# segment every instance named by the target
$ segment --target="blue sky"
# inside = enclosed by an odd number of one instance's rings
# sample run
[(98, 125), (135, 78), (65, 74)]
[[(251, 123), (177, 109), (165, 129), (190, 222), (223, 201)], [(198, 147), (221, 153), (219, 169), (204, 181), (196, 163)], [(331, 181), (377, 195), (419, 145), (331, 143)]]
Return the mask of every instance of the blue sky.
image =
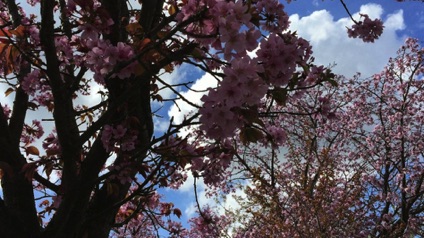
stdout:
[[(381, 5), (384, 10), (384, 14), (389, 14), (403, 9), (405, 24), (409, 27), (404, 32), (409, 36), (419, 38), (423, 36), (424, 20), (424, 4), (420, 1), (414, 1), (398, 2), (394, 0), (376, 0), (372, 1), (356, 0), (345, 0), (346, 5), (352, 13), (357, 12), (362, 4), (373, 3)], [(330, 11), (335, 18), (337, 19), (348, 16), (347, 15), (341, 3), (337, 0), (298, 0), (293, 2), (290, 4), (286, 5), (286, 9), (289, 14), (299, 13), (301, 16), (310, 15), (314, 11), (325, 9)]]

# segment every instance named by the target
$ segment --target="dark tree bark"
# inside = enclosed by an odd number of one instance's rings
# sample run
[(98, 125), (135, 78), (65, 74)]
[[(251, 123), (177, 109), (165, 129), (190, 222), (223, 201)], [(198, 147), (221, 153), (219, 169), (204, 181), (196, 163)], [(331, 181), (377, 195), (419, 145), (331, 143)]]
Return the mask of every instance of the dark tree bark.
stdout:
[[(158, 72), (153, 71), (130, 80), (137, 83), (130, 83), (114, 78), (109, 79), (106, 83), (109, 92), (110, 102), (111, 105), (125, 93), (135, 86), (136, 90), (126, 101), (127, 109), (127, 114), (137, 118), (140, 123), (138, 136), (140, 149), (137, 153), (137, 156), (130, 159), (142, 161), (145, 156), (150, 145), (151, 139), (153, 132), (153, 123), (152, 114), (150, 106), (150, 84), (152, 76)], [(105, 186), (96, 191), (90, 203), (88, 213), (87, 219), (80, 234), (81, 237), (108, 237), (110, 231), (115, 223), (114, 219), (119, 208), (119, 202), (124, 199), (132, 183), (126, 183), (122, 184), (118, 179), (110, 179), (105, 182), (119, 186), (118, 192), (114, 194), (110, 194)], [(115, 45), (119, 42), (126, 42), (128, 36), (125, 30), (126, 23), (122, 21), (128, 19), (129, 15), (126, 3), (118, 1), (106, 0), (101, 2), (106, 8), (115, 23), (112, 32), (119, 32), (119, 34), (112, 34), (105, 36), (111, 43)], [(154, 25), (159, 23), (159, 17), (162, 12), (163, 1), (143, 1), (140, 23), (144, 28), (144, 32), (150, 32)], [(115, 164), (118, 165), (125, 162), (130, 155), (121, 155), (116, 159)], [(117, 121), (121, 120), (120, 112), (116, 112), (112, 120)], [(135, 176), (137, 172), (134, 168), (131, 176)], [(148, 21), (148, 25), (143, 23)], [(147, 12), (150, 14), (142, 14)]]
[[(27, 162), (21, 154), (19, 149), (20, 137), (24, 124), (25, 117), (28, 106), (28, 96), (20, 87), (15, 94), (13, 112), (8, 123), (5, 117), (0, 116), (0, 167), (3, 171), (3, 175), (1, 182), (3, 193), (3, 199), (0, 199), (0, 229), (2, 237), (38, 237), (41, 230), (38, 220), (35, 205), (32, 183), (25, 175), (22, 171)], [(12, 19), (12, 26), (15, 28), (21, 24), (21, 17), (19, 13), (18, 8), (14, 0), (7, 0), (6, 3)], [(17, 81), (21, 81), (29, 71), (29, 66), (26, 62), (22, 62), (20, 66), (21, 70)], [(0, 115), (5, 115), (1, 107)]]
[[(105, 150), (99, 135), (89, 150), (83, 154), (83, 145), (92, 135), (106, 124), (120, 123), (129, 117), (135, 117), (138, 122), (138, 148), (133, 152), (118, 154), (114, 164), (118, 166), (131, 160), (134, 164), (141, 163), (145, 158), (151, 145), (151, 140), (153, 133), (153, 123), (150, 98), (151, 80), (163, 67), (175, 61), (182, 61), (185, 56), (193, 50), (194, 45), (190, 44), (183, 46), (179, 49), (168, 52), (156, 63), (144, 62), (148, 67), (143, 74), (124, 80), (110, 77), (105, 79), (109, 98), (106, 112), (83, 133), (79, 132), (73, 102), (73, 95), (77, 89), (78, 76), (74, 76), (74, 68), (71, 64), (65, 67), (66, 75), (61, 72), (55, 41), (55, 19), (54, 10), (58, 2), (61, 15), (62, 27), (66, 36), (71, 37), (70, 23), (66, 19), (66, 1), (41, 0), (41, 26), (40, 35), (42, 48), (45, 53), (46, 73), (53, 95), (55, 108), (53, 114), (57, 134), (61, 148), (62, 174), (60, 187), (44, 179), (43, 184), (54, 191), (63, 199), (46, 228), (41, 229), (37, 215), (31, 178), (25, 175), (26, 158), (21, 154), (19, 144), (28, 105), (28, 95), (21, 89), (16, 90), (13, 113), (9, 121), (0, 116), (0, 167), (4, 172), (2, 183), (4, 199), (0, 199), (0, 237), (18, 237), (67, 238), (84, 237), (107, 238), (115, 222), (115, 217), (131, 186), (130, 182), (122, 183), (117, 179), (108, 178), (100, 184), (98, 176), (110, 154)], [(118, 42), (128, 42), (128, 36), (126, 29), (130, 16), (126, 1), (110, 0), (103, 0), (102, 5), (114, 22), (110, 34), (102, 36), (116, 46)], [(159, 25), (164, 16), (162, 15), (164, 0), (144, 0), (142, 6), (139, 23), (143, 29), (145, 37), (154, 39)], [(20, 25), (20, 18), (17, 6), (14, 0), (7, 0), (9, 11), (13, 18), (13, 23), (15, 27)], [(146, 196), (151, 192), (152, 186), (147, 181), (141, 189)], [(30, 64), (26, 64), (28, 68), (20, 71), (19, 81), (30, 71)], [(106, 183), (114, 184), (118, 189), (112, 194), (107, 189)], [(135, 165), (130, 172), (130, 177), (136, 176), (137, 170)], [(4, 114), (1, 106), (0, 115)]]

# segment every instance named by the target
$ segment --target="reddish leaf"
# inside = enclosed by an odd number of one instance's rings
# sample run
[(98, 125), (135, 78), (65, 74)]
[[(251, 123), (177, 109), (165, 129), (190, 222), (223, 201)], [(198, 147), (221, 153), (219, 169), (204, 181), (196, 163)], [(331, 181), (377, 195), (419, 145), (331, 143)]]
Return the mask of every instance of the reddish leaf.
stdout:
[(163, 99), (161, 95), (157, 94), (153, 95), (152, 98), (153, 100), (157, 100), (159, 102), (163, 102)]
[(166, 72), (170, 73), (174, 70), (174, 66), (171, 64), (169, 64), (165, 66), (164, 69)]
[(166, 178), (163, 177), (159, 179), (160, 186), (163, 187), (167, 187), (168, 186), (168, 182)]
[(147, 178), (147, 172), (151, 171), (150, 170), (150, 167), (149, 166), (145, 164), (141, 164), (140, 166), (139, 164), (139, 170), (138, 170), (141, 175), (145, 178)]
[(160, 31), (156, 34), (159, 39), (160, 39), (164, 38), (168, 35), (169, 31)]
[(150, 87), (150, 91), (154, 92), (152, 93), (157, 93), (159, 90), (159, 88), (157, 84), (151, 84)]
[(26, 155), (32, 154), (30, 155), (35, 155), (39, 156), (40, 153), (38, 149), (34, 146), (29, 146), (25, 148)]
[(11, 88), (9, 88), (5, 91), (5, 95), (6, 97), (10, 95), (11, 93), (15, 91), (15, 89), (10, 87)]
[(36, 162), (32, 162), (34, 163), (29, 163), (25, 164), (22, 168), (22, 172), (24, 172), (24, 174), (25, 178), (29, 181), (32, 181), (34, 175), (38, 166), (37, 166)]
[(53, 169), (53, 164), (54, 163), (50, 162), (46, 164), (44, 168), (44, 170), (47, 176), (47, 178), (50, 178), (50, 174), (52, 173)]
[(38, 109), (39, 106), (36, 104), (32, 102), (28, 102), (28, 107), (30, 110), (34, 110)]
[(10, 40), (5, 38), (0, 38), (0, 43), (1, 41), (0, 45), (1, 44), (5, 45), (3, 44), (9, 44), (10, 42)]
[(180, 209), (176, 208), (173, 210), (174, 215), (176, 215), (179, 219), (182, 215), (182, 213)]
[(138, 67), (135, 69), (134, 74), (137, 76), (139, 76), (145, 73), (146, 70), (143, 65), (139, 64), (138, 63)]
[(171, 15), (175, 14), (177, 10), (176, 6), (172, 5), (168, 8), (168, 13)]
[[(3, 55), (6, 50), (10, 45), (11, 44), (4, 43), (0, 43), (0, 55)], [(4, 41), (2, 40), (1, 40), (2, 42)]]
[(119, 188), (117, 184), (109, 182), (106, 182), (105, 185), (106, 185), (107, 195), (117, 195), (119, 192)]
[(50, 201), (46, 199), (47, 200), (43, 200), (39, 205), (39, 207), (45, 206), (49, 206), (50, 202)]
[(90, 123), (93, 122), (93, 118), (94, 119), (91, 113), (88, 113), (87, 116)]
[(198, 48), (194, 48), (191, 53), (191, 55), (193, 58), (200, 59), (202, 58), (204, 54), (202, 50)]
[(244, 120), (251, 124), (255, 123), (262, 126), (266, 126), (264, 124), (259, 117), (258, 110), (256, 107), (251, 107), (247, 108), (240, 108), (240, 109), (236, 111), (242, 115)]
[(1, 30), (0, 31), (0, 36), (11, 37), (12, 35), (9, 31), (8, 29), (3, 29)]
[(134, 23), (130, 23), (126, 26), (126, 30), (130, 35), (141, 34), (143, 32), (143, 28), (142, 27), (139, 23), (135, 22)]
[(47, 105), (47, 108), (49, 112), (52, 112), (54, 109), (54, 105), (53, 101), (49, 101)]
[(147, 46), (151, 41), (149, 38), (144, 38), (139, 44), (139, 45), (138, 49), (141, 50)]
[(19, 52), (18, 48), (14, 47), (11, 47), (11, 51), (9, 57), (11, 62), (14, 64), (20, 55), (20, 50)]
[(22, 25), (19, 26), (12, 30), (9, 30), (9, 32), (19, 38), (21, 38), (25, 36), (25, 27)]
[(5, 61), (3, 62), (4, 68), (4, 73), (7, 75), (13, 72), (14, 66), (14, 62), (10, 60), (13, 58), (11, 57), (12, 53), (12, 49), (13, 47), (14, 46), (10, 45), (5, 49), (3, 60)]

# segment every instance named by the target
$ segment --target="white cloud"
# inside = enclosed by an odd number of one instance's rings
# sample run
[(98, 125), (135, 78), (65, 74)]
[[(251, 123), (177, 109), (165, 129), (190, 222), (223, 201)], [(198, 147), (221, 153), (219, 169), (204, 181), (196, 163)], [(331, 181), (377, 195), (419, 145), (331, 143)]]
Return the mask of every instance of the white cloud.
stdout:
[(10, 109), (11, 108), (13, 107), (13, 100), (15, 96), (15, 93), (13, 92), (7, 96), (5, 94), (6, 90), (11, 87), (10, 86), (4, 83), (5, 84), (0, 84), (0, 104), (4, 107), (6, 105), (8, 105)]
[[(98, 92), (104, 91), (102, 92), (106, 92), (106, 90), (104, 86), (94, 82), (90, 82), (90, 94), (85, 96), (82, 95), (78, 97), (77, 103), (79, 103), (82, 105), (86, 105), (93, 106), (101, 102), (101, 94)], [(92, 78), (93, 76), (91, 72), (87, 74), (88, 78)]]
[[(317, 43), (328, 40), (330, 38), (337, 37), (337, 32), (335, 24), (333, 22), (333, 17), (328, 11), (324, 10), (319, 10), (321, 11), (316, 11), (307, 17), (299, 18), (299, 15), (295, 14), (290, 17), (291, 25), (292, 30), (296, 30), (300, 35), (304, 34), (304, 37), (312, 42)], [(319, 28), (315, 27), (318, 26)]]
[[(227, 211), (235, 211), (240, 208), (240, 206), (235, 196), (242, 199), (246, 197), (246, 195), (243, 188), (238, 188), (233, 192), (226, 195), (223, 199), (218, 201), (213, 197), (208, 197), (205, 188), (206, 188), (205, 184), (200, 180), (197, 184), (198, 201), (201, 208), (206, 205), (216, 209), (217, 214), (222, 215)], [(195, 215), (197, 211), (197, 206), (196, 202), (191, 202), (186, 208), (184, 212), (187, 217), (191, 217)], [(192, 185), (191, 186), (188, 191), (194, 192), (193, 188), (193, 184), (192, 182), (188, 184)], [(245, 186), (252, 186), (250, 183), (246, 182)]]
[[(180, 192), (193, 192), (194, 177), (193, 176), (191, 172), (189, 172), (187, 178), (187, 179), (177, 191)], [(205, 185), (204, 187), (203, 179), (201, 177), (198, 181), (197, 179), (197, 187), (203, 189), (204, 189)]]
[[(204, 74), (201, 78), (197, 79), (189, 91), (181, 92), (181, 96), (188, 100), (193, 104), (201, 106), (201, 97), (206, 94), (205, 90), (212, 87), (216, 87), (217, 81), (212, 75), (208, 74)], [(175, 104), (171, 106), (168, 112), (169, 118), (174, 117), (173, 123), (176, 124), (183, 122), (185, 116), (190, 114), (196, 108), (182, 100), (178, 100)], [(186, 130), (182, 130), (180, 133), (181, 137), (186, 135), (190, 132)], [(168, 124), (161, 124), (160, 127), (164, 132), (167, 128)]]
[(403, 10), (400, 10), (392, 14), (389, 14), (387, 19), (384, 24), (385, 26), (385, 30), (393, 31), (394, 30), (401, 30), (405, 29), (406, 25), (405, 27), (403, 16)]
[[(200, 99), (205, 93), (200, 92), (212, 87), (216, 87), (217, 81), (211, 74), (205, 74), (195, 82), (191, 88), (196, 91), (190, 91), (182, 92), (181, 95), (194, 104), (199, 105), (201, 103)], [(174, 117), (174, 123), (180, 123), (184, 120), (184, 115), (186, 115), (195, 108), (185, 102), (180, 100), (178, 103), (178, 106), (174, 105), (171, 107), (168, 113), (169, 117)]]
[[(190, 86), (191, 89), (200, 90), (204, 90), (212, 86), (217, 84), (212, 82), (217, 80), (211, 78), (207, 78), (213, 83), (209, 86), (205, 75), (198, 79), (192, 77), (192, 75), (198, 75), (203, 72), (200, 69), (194, 68), (190, 65), (183, 65), (176, 68), (171, 74), (167, 73), (160, 76), (160, 79), (170, 85), (175, 84), (188, 85), (184, 86), (174, 87), (175, 90), (179, 91), (180, 95), (182, 96), (192, 103), (199, 105), (201, 96), (205, 94), (203, 93), (182, 90), (187, 90), (186, 86)], [(155, 133), (162, 133), (166, 132), (169, 126), (169, 118), (174, 117), (173, 123), (177, 124), (183, 121), (185, 115), (195, 108), (194, 107), (181, 100), (176, 100), (174, 99), (181, 97), (168, 88), (159, 91), (159, 95), (164, 99), (171, 99), (176, 101), (174, 102), (169, 101), (165, 102), (152, 101), (152, 109), (154, 113), (161, 116), (154, 118), (155, 128)], [(164, 85), (157, 81), (158, 87), (160, 88), (164, 86)], [(192, 85), (187, 84), (190, 81)], [(163, 112), (162, 109), (168, 110)], [(167, 113), (169, 117), (166, 116)]]
[[(164, 74), (160, 76), (161, 80), (162, 80), (168, 84), (171, 85), (179, 83), (182, 79), (185, 79), (187, 74), (186, 71), (184, 71), (182, 67), (175, 67), (175, 69), (171, 72), (173, 73), (169, 73), (161, 72)], [(168, 99), (172, 97), (174, 97), (174, 92), (161, 83), (160, 82), (156, 82), (159, 88), (163, 88), (159, 93), (164, 99)]]
[[(348, 17), (335, 20), (329, 11), (323, 10), (313, 12), (311, 15), (300, 18), (297, 14), (290, 16), (291, 25), (290, 29), (297, 32), (299, 36), (309, 40), (313, 47), (314, 55), (317, 64), (330, 65), (335, 63), (338, 65), (334, 68), (334, 72), (348, 76), (351, 76), (360, 71), (365, 78), (381, 71), (386, 63), (389, 57), (393, 56), (402, 43), (402, 39), (397, 36), (396, 31), (404, 29), (403, 11), (398, 11), (388, 15), (384, 22), (385, 28), (382, 36), (373, 43), (365, 43), (358, 39), (352, 39), (347, 36), (346, 27), (351, 27), (353, 23)], [(371, 19), (382, 17), (383, 10), (381, 6), (374, 4), (367, 4), (360, 7), (360, 12), (369, 15)], [(354, 13), (353, 17), (359, 20), (359, 13)]]
[(363, 14), (367, 14), (371, 19), (376, 18), (380, 18), (383, 13), (383, 9), (380, 5), (372, 3), (370, 3), (361, 6), (359, 12), (354, 14), (354, 18), (357, 19), (359, 19), (359, 13)]
[[(206, 205), (212, 206), (216, 203), (215, 202), (212, 198), (208, 198), (206, 195), (206, 191), (204, 190), (202, 190), (198, 192), (198, 201), (201, 208)], [(191, 217), (195, 216), (195, 215), (198, 210), (196, 202), (191, 202), (186, 208), (184, 211), (184, 212), (187, 217)]]

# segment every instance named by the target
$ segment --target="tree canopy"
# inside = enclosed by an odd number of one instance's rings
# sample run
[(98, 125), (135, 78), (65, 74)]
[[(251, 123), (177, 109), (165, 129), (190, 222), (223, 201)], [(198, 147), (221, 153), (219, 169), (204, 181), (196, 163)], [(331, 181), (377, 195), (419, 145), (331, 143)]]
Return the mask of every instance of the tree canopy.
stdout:
[[(168, 0), (119, 1), (107, 0), (27, 0), (40, 14), (29, 14), (18, 0), (0, 1), (0, 81), (6, 85), (5, 94), (14, 104), (0, 103), (0, 160), (2, 195), (0, 202), (0, 231), (3, 237), (156, 237), (164, 231), (171, 237), (340, 237), (396, 237), (423, 234), (423, 122), (422, 100), (423, 50), (415, 39), (408, 39), (383, 72), (368, 79), (349, 79), (333, 74), (331, 68), (315, 64), (311, 44), (289, 29), (289, 18), (284, 3), (274, 0)], [(243, 186), (248, 199), (238, 198), (240, 210), (218, 215), (211, 207), (198, 207), (198, 216), (190, 220), (191, 227), (187, 228), (178, 221), (183, 212), (172, 203), (163, 201), (158, 188), (179, 189), (189, 175), (203, 180), (212, 196), (230, 193), (236, 186)], [(190, 79), (176, 85), (162, 77), (183, 65), (191, 65), (216, 79), (216, 87), (206, 90), (199, 106), (179, 92), (180, 87), (191, 88)], [(380, 37), (384, 29), (382, 21), (363, 14), (354, 19), (344, 1), (339, 0), (352, 20), (346, 34), (370, 44)], [(154, 102), (171, 102), (178, 106), (178, 100), (197, 108), (177, 124), (171, 117), (165, 134), (155, 133), (155, 121), (164, 112), (152, 106)], [(163, 90), (170, 90), (176, 97), (164, 97)], [(99, 101), (86, 101), (96, 93)]]

